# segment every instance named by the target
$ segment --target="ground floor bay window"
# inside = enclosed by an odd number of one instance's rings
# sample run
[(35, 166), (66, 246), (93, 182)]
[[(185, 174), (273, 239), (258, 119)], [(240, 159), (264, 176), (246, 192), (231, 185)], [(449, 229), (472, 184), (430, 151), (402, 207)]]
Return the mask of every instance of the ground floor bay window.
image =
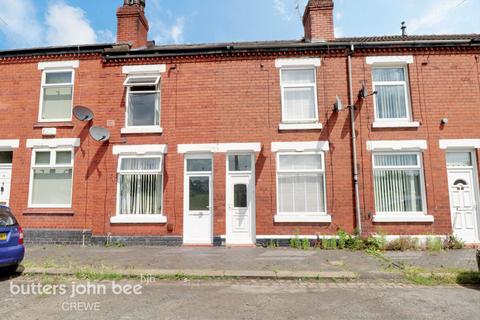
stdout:
[(166, 221), (162, 213), (163, 175), (163, 156), (120, 156), (118, 164), (117, 193), (117, 215), (110, 220), (115, 223), (143, 223), (165, 222)]
[(327, 217), (326, 210), (325, 174), (324, 163), (324, 156), (323, 152), (313, 152), (291, 153), (277, 153), (277, 214), (275, 217), (275, 222), (329, 222), (323, 219)]

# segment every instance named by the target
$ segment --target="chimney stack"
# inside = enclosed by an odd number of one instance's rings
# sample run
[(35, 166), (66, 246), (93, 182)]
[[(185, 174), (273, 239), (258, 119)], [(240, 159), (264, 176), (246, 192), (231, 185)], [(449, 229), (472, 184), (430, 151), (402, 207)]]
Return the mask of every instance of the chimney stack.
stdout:
[(335, 39), (334, 32), (334, 23), (333, 14), (334, 4), (333, 0), (309, 0), (303, 17), (303, 22), (305, 33), (305, 42), (321, 42), (330, 41)]
[(145, 6), (145, 0), (124, 0), (124, 3), (122, 7), (118, 8), (117, 13), (117, 43), (127, 43), (131, 44), (132, 48), (138, 48), (145, 47), (148, 41), (147, 39), (149, 27), (147, 19), (144, 12)]

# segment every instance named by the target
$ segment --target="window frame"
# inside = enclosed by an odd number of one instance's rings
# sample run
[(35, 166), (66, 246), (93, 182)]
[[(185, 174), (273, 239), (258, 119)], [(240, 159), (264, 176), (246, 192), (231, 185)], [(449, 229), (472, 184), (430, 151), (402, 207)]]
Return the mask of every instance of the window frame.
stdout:
[[(279, 68), (280, 78), (281, 104), (281, 124), (318, 124), (319, 120), (317, 82), (317, 67), (313, 65), (300, 65), (296, 66), (283, 66)], [(312, 88), (313, 86), (314, 92), (314, 110), (315, 116), (311, 119), (306, 119), (286, 120), (285, 88)], [(283, 71), (288, 71), (290, 70), (306, 70), (313, 71), (314, 77), (314, 84), (309, 84), (284, 85), (283, 76)]]
[[(255, 157), (254, 158), (254, 153), (250, 152), (237, 152), (233, 151), (231, 152), (227, 152), (226, 155), (226, 168), (227, 174), (237, 175), (252, 174), (255, 169), (254, 163)], [(250, 162), (251, 169), (249, 170), (238, 170), (240, 171), (230, 170), (229, 164), (230, 156), (249, 156), (250, 158), (251, 164)]]
[[(460, 149), (449, 149), (451, 150), (446, 150), (445, 154), (445, 158), (446, 164), (447, 169), (453, 169), (451, 170), (460, 169), (458, 170), (465, 169), (473, 169), (475, 165), (474, 151), (467, 149), (464, 150)], [(470, 157), (471, 165), (467, 166), (466, 165), (458, 166), (450, 165), (448, 161), (448, 155), (451, 154), (455, 154), (462, 154), (462, 153), (466, 154), (468, 153)]]
[[(147, 218), (164, 217), (164, 191), (165, 187), (164, 158), (164, 154), (133, 155), (124, 154), (126, 155), (118, 155), (117, 172), (116, 171), (117, 182), (116, 207), (115, 216), (125, 218), (132, 217), (132, 219), (137, 218)], [(156, 214), (122, 214), (120, 211), (120, 174), (129, 174), (152, 175), (161, 175), (161, 195), (160, 204), (161, 208), (160, 213)], [(160, 170), (146, 170), (142, 171), (134, 170), (121, 170), (122, 159), (138, 159), (140, 158), (144, 159), (149, 158), (160, 158)]]
[[(377, 97), (375, 96), (373, 100), (374, 110), (374, 121), (380, 123), (389, 123), (394, 122), (398, 123), (401, 122), (405, 123), (412, 122), (412, 112), (410, 92), (409, 74), (408, 65), (402, 64), (383, 64), (379, 65), (372, 65), (371, 72), (373, 93), (377, 91), (377, 86), (388, 86), (403, 85), (404, 89), (405, 98), (406, 118), (379, 118), (377, 108)], [(404, 73), (405, 81), (374, 81), (374, 77), (373, 73), (375, 69), (402, 69)]]
[[(157, 74), (128, 74), (123, 84), (126, 89), (125, 108), (125, 121), (124, 128), (122, 133), (149, 132), (161, 132), (161, 75)], [(158, 125), (134, 126), (129, 125), (128, 123), (130, 95), (131, 95), (133, 87), (137, 87), (141, 86), (155, 86), (157, 90), (134, 91), (132, 92), (143, 93), (154, 93), (157, 95), (157, 99), (155, 101), (155, 110), (158, 110)], [(135, 84), (128, 84), (128, 81), (133, 78), (156, 78), (155, 84), (147, 84), (143, 83)]]
[[(75, 68), (49, 68), (42, 71), (39, 107), (38, 122), (46, 123), (53, 122), (67, 122), (72, 121), (73, 112), (73, 108), (75, 80)], [(43, 119), (42, 117), (44, 106), (44, 88), (65, 87), (70, 85), (72, 92), (72, 97), (70, 107), (70, 117), (66, 118)], [(71, 72), (72, 76), (71, 77), (71, 83), (51, 84), (47, 84), (46, 81), (47, 74), (52, 73), (61, 73), (64, 72)]]
[[(73, 200), (74, 170), (74, 164), (75, 152), (74, 147), (63, 147), (61, 148), (33, 148), (32, 151), (30, 169), (29, 194), (28, 199), (28, 208), (72, 208), (73, 204)], [(33, 193), (34, 171), (36, 169), (71, 169), (72, 171), (70, 199), (70, 204), (33, 204)], [(64, 152), (66, 151), (70, 151), (72, 156), (71, 157), (71, 164), (56, 164), (57, 152)], [(36, 152), (50, 152), (50, 163), (43, 165), (36, 165)]]
[[(373, 201), (374, 205), (375, 215), (382, 216), (418, 216), (427, 215), (428, 210), (427, 207), (426, 189), (425, 180), (425, 172), (423, 162), (423, 153), (420, 151), (376, 151), (372, 153), (372, 174), (373, 182), (372, 186), (373, 192)], [(392, 169), (405, 171), (406, 170), (420, 170), (420, 187), (422, 206), (422, 211), (391, 212), (385, 212), (377, 211), (377, 205), (376, 201), (375, 178), (376, 170), (387, 170), (392, 170)], [(374, 157), (378, 155), (416, 155), (418, 164), (415, 166), (404, 166), (400, 167), (396, 166), (376, 166)]]
[[(282, 216), (295, 217), (301, 218), (307, 216), (307, 217), (314, 216), (328, 216), (327, 199), (326, 177), (325, 162), (325, 152), (321, 151), (290, 152), (284, 151), (279, 151), (276, 155), (276, 208), (277, 212), (276, 215), (282, 217)], [(279, 190), (280, 192), (279, 183), (279, 176), (283, 173), (322, 173), (322, 177), (321, 182), (323, 185), (324, 192), (323, 196), (324, 210), (323, 212), (280, 212)], [(321, 155), (321, 169), (295, 170), (280, 170), (280, 157), (286, 155)]]

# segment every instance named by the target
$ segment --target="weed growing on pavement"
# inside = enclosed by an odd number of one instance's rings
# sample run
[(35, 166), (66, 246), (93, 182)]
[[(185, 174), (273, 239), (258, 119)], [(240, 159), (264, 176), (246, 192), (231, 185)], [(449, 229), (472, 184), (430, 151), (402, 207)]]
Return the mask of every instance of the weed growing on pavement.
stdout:
[(301, 248), (301, 241), (299, 237), (299, 232), (300, 231), (296, 230), (294, 237), (290, 239), (290, 247), (295, 248)]
[(267, 244), (267, 248), (277, 248), (279, 246), (277, 241), (272, 239), (270, 239)]
[(429, 251), (441, 251), (443, 248), (443, 244), (441, 238), (437, 237), (428, 237), (426, 243), (426, 249)]
[(385, 249), (391, 251), (398, 251), (415, 250), (419, 250), (420, 246), (418, 238), (406, 237), (402, 236), (398, 238), (387, 243)]
[(451, 236), (448, 236), (443, 245), (444, 249), (463, 249), (465, 245), (465, 243), (459, 239), (454, 235), (449, 235)]
[(349, 236), (345, 231), (341, 230), (339, 230), (337, 234), (338, 236), (338, 248), (341, 249), (345, 249), (346, 244), (348, 236)]
[(301, 242), (301, 248), (304, 250), (309, 250), (310, 248), (310, 240), (308, 239), (302, 239)]
[(337, 239), (333, 238), (331, 239), (322, 239), (322, 248), (328, 250), (333, 250), (337, 249)]
[(110, 248), (122, 248), (126, 246), (125, 243), (117, 241), (113, 241), (115, 242), (109, 242), (105, 244), (105, 247)]
[(106, 280), (114, 281), (112, 280), (120, 280), (125, 278), (127, 277), (119, 273), (111, 271), (98, 271), (87, 269), (83, 269), (78, 271), (74, 273), (74, 275), (77, 279), (82, 280), (101, 281)]

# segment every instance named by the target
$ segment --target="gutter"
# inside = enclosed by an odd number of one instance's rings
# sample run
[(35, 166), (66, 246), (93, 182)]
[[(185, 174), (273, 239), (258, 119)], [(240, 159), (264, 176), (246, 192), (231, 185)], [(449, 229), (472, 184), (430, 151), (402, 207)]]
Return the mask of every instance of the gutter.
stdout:
[(426, 48), (446, 46), (463, 46), (480, 47), (480, 42), (476, 39), (454, 39), (450, 40), (417, 40), (395, 41), (380, 41), (360, 42), (356, 41), (348, 42), (326, 42), (306, 43), (276, 44), (259, 44), (243, 45), (227, 44), (188, 46), (183, 48), (180, 46), (171, 47), (165, 46), (147, 50), (123, 51), (111, 51), (103, 53), (105, 60), (134, 58), (169, 57), (186, 56), (198, 54), (206, 54), (210, 55), (221, 54), (236, 52), (257, 52), (261, 51), (278, 52), (284, 50), (294, 49), (301, 50), (312, 49), (310, 50), (318, 49), (333, 50), (338, 49), (342, 50), (349, 49), (353, 46), (358, 49), (379, 48), (390, 48), (393, 46), (405, 48)]
[(40, 55), (52, 55), (67, 54), (88, 53), (99, 53), (103, 54), (105, 51), (105, 49), (113, 48), (115, 44), (93, 44), (91, 45), (76, 45), (72, 46), (52, 47), (29, 48), (25, 49), (0, 50), (0, 58), (24, 57)]
[(352, 156), (353, 168), (353, 175), (354, 191), (356, 215), (357, 229), (359, 235), (362, 235), (361, 206), (360, 205), (359, 185), (358, 176), (357, 153), (356, 144), (355, 117), (355, 109), (353, 93), (352, 61), (352, 56), (355, 49), (355, 46), (352, 44), (348, 53), (348, 76), (349, 98), (350, 117), (351, 123)]

